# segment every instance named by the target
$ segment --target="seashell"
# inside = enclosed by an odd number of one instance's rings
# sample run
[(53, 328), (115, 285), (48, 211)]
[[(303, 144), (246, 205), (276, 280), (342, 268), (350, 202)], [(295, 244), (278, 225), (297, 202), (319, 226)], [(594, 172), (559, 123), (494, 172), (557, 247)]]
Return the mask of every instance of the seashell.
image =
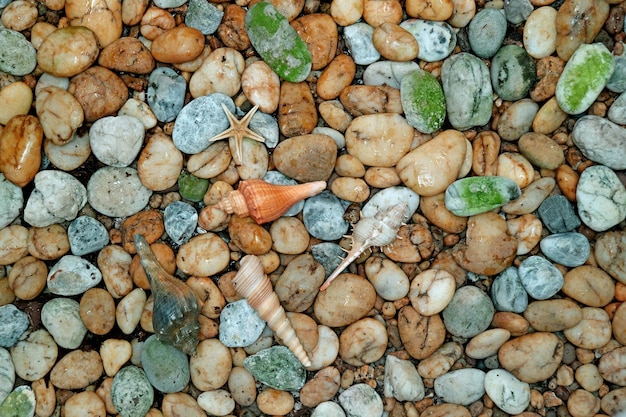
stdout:
[(320, 291), (324, 291), (339, 274), (350, 264), (369, 248), (375, 246), (384, 246), (389, 244), (396, 238), (398, 230), (402, 224), (405, 213), (408, 205), (405, 201), (396, 205), (383, 210), (378, 211), (373, 217), (366, 217), (359, 220), (353, 228), (352, 241), (352, 247), (343, 260), (326, 280), (320, 288)]
[(307, 355), (274, 291), (270, 280), (264, 273), (260, 259), (253, 255), (245, 255), (240, 262), (240, 269), (232, 281), (238, 294), (246, 298), (249, 305), (256, 310), (260, 317), (266, 321), (268, 326), (283, 343), (289, 348), (305, 367), (311, 366), (311, 362)]
[(166, 272), (155, 257), (143, 235), (135, 234), (133, 239), (143, 267), (149, 280), (152, 293), (154, 298), (153, 317), (152, 322), (158, 340), (175, 347), (190, 355), (194, 354), (198, 343), (198, 335), (200, 327), (198, 318), (200, 307), (193, 290), (184, 283)]
[(243, 217), (250, 216), (260, 225), (276, 219), (286, 212), (289, 208), (302, 199), (316, 195), (323, 191), (326, 187), (326, 181), (317, 181), (294, 185), (275, 185), (259, 179), (241, 181), (237, 190), (232, 191), (218, 203), (212, 206), (228, 213), (233, 213)]

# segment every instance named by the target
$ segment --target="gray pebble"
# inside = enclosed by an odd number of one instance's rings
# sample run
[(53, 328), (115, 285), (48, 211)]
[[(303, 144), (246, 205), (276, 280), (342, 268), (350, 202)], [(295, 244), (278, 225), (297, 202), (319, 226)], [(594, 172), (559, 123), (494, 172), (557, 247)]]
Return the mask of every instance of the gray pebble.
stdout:
[(11, 75), (22, 76), (31, 73), (35, 68), (37, 63), (36, 56), (36, 50), (26, 37), (19, 32), (0, 27), (0, 72), (4, 72)]
[(15, 344), (27, 329), (29, 325), (29, 320), (28, 315), (20, 310), (14, 304), (7, 304), (0, 307), (0, 322), (3, 326), (0, 326), (0, 347), (10, 348), (15, 345)]
[[(279, 128), (277, 120), (272, 115), (257, 111), (250, 120), (249, 127), (251, 130), (265, 138), (264, 145), (268, 148), (275, 148), (279, 140)], [(240, 118), (244, 116), (243, 112), (240, 113)]]
[(364, 85), (371, 85), (378, 86), (385, 85), (399, 89), (403, 77), (407, 74), (419, 69), (419, 65), (413, 61), (404, 62), (388, 61), (379, 61), (369, 65), (368, 65), (364, 72), (362, 77)]
[(546, 257), (559, 264), (569, 267), (576, 267), (584, 264), (590, 255), (590, 244), (585, 235), (575, 232), (567, 232), (547, 236), (541, 240), (540, 245), (541, 250)]
[(341, 407), (337, 404), (331, 401), (325, 401), (316, 406), (311, 415), (311, 417), (346, 417), (345, 413)]
[(182, 108), (184, 103), (187, 85), (185, 80), (182, 76), (172, 69), (168, 67), (160, 67), (151, 72), (148, 82), (147, 97), (147, 101), (157, 119), (162, 122), (169, 122), (175, 119)]
[(189, 0), (188, 5), (188, 10), (185, 17), (185, 24), (190, 27), (197, 29), (205, 35), (213, 34), (218, 28), (222, 20), (224, 13), (212, 4), (204, 0)]
[(0, 347), (0, 405), (3, 401), (9, 394), (12, 391), (15, 380), (15, 369), (13, 364), (11, 355), (8, 350)]
[(81, 216), (72, 221), (67, 230), (71, 251), (73, 255), (80, 256), (98, 251), (108, 244), (109, 240), (108, 232), (104, 225), (96, 219), (90, 216)]
[(304, 206), (303, 213), (303, 222), (308, 232), (315, 237), (321, 240), (330, 241), (340, 239), (348, 231), (349, 223), (342, 218), (345, 210), (340, 199), (335, 196), (330, 191), (326, 190), (316, 196), (307, 199)]
[(504, 11), (506, 15), (506, 19), (511, 23), (515, 25), (519, 24), (525, 21), (530, 15), (533, 12), (534, 8), (529, 0), (505, 0), (504, 7)]
[(87, 194), (89, 202), (92, 208), (101, 213), (111, 217), (126, 217), (135, 214), (141, 210), (147, 205), (152, 193), (150, 190), (143, 186), (135, 169), (128, 167), (104, 167), (97, 170), (91, 177), (87, 186)]
[(528, 304), (528, 296), (526, 291), (523, 286), (518, 274), (517, 268), (513, 267), (508, 267), (498, 275), (494, 280), (491, 287), (491, 294), (492, 300), (497, 311), (506, 311), (510, 312), (521, 313), (525, 311)]
[(518, 273), (521, 281), (528, 294), (536, 300), (544, 300), (553, 296), (562, 288), (564, 281), (562, 273), (550, 262), (541, 256), (530, 256), (521, 263), (518, 269)]
[(151, 335), (144, 343), (141, 352), (141, 360), (142, 366), (147, 378), (154, 388), (164, 393), (170, 393), (182, 391), (189, 382), (190, 378), (190, 374), (189, 359), (186, 354), (173, 346), (160, 342), (155, 335)]
[(245, 299), (229, 303), (225, 306), (220, 315), (219, 339), (226, 347), (245, 347), (250, 345), (258, 339), (265, 327), (266, 323), (248, 303)]
[(177, 245), (181, 245), (186, 242), (192, 237), (197, 225), (198, 218), (198, 214), (195, 208), (186, 202), (176, 201), (169, 204), (164, 211), (164, 223), (165, 229), (168, 235)]
[(626, 128), (601, 117), (593, 115), (586, 115), (577, 120), (572, 130), (572, 138), (574, 143), (586, 157), (593, 161), (613, 169), (618, 170), (626, 169)]
[(478, 400), (484, 395), (485, 391), (484, 386), (485, 372), (478, 369), (471, 368), (461, 369), (448, 372), (434, 380), (434, 388), (436, 395), (442, 399), (446, 403), (462, 405), (468, 405)]
[(6, 179), (0, 172), (0, 229), (5, 227), (11, 223), (19, 215), (20, 211), (23, 207), (24, 201), (22, 189)]
[[(626, 50), (620, 55), (612, 55), (615, 63), (615, 69), (608, 82), (606, 88), (614, 92), (622, 93), (622, 92), (626, 91)], [(626, 19), (624, 22), (625, 32), (626, 30)], [(622, 41), (622, 46), (626, 48), (626, 45)]]
[(339, 402), (345, 411), (348, 417), (382, 417), (384, 412), (382, 399), (374, 389), (368, 385), (363, 383), (359, 383), (351, 386), (339, 395)]
[(506, 34), (507, 28), (507, 20), (502, 11), (492, 8), (485, 8), (476, 14), (469, 24), (468, 31), (469, 41), (472, 49), (476, 55), (482, 58), (491, 58), (500, 48)]
[(611, 169), (602, 165), (595, 165), (584, 170), (579, 179), (576, 191), (577, 208), (583, 222), (593, 230), (599, 232), (607, 230), (623, 221), (626, 217), (626, 189), (615, 172)]
[(156, 6), (164, 9), (173, 8), (179, 7), (186, 3), (187, 0), (157, 0), (153, 2)]
[(80, 318), (79, 303), (72, 299), (68, 298), (58, 297), (46, 302), (41, 309), (41, 319), (42, 323), (58, 345), (63, 348), (70, 349), (77, 349), (81, 344), (84, 338), (87, 333), (87, 329)]
[(145, 131), (144, 127), (140, 120), (132, 116), (125, 115), (104, 117), (94, 122), (89, 131), (89, 137), (91, 149), (94, 156), (100, 161), (109, 166), (122, 167), (130, 165), (135, 159), (141, 149), (144, 141)]
[(221, 104), (225, 105), (231, 113), (235, 114), (235, 106), (233, 100), (229, 97), (220, 93), (216, 93), (208, 96), (202, 96), (190, 101), (187, 105), (182, 108), (177, 117), (172, 134), (172, 138), (175, 145), (180, 151), (189, 154), (195, 154), (200, 152), (207, 148), (210, 144), (209, 139), (225, 130), (229, 127), (229, 122), (227, 117), (222, 108)]
[(326, 273), (326, 278), (338, 267), (345, 255), (345, 250), (337, 244), (330, 242), (324, 242), (313, 246), (312, 245), (311, 252), (316, 261), (322, 265)]
[(47, 286), (49, 291), (54, 294), (65, 296), (72, 296), (81, 294), (100, 283), (102, 275), (99, 269), (88, 261), (78, 256), (72, 255), (64, 255), (49, 271), (47, 278)]
[(374, 28), (366, 23), (360, 22), (344, 27), (343, 32), (346, 44), (350, 50), (352, 58), (357, 65), (368, 65), (377, 61), (380, 59), (380, 54), (374, 46), (372, 39)]
[(465, 338), (470, 338), (475, 336), (488, 328), (493, 318), (495, 311), (493, 303), (486, 293), (474, 286), (464, 286), (457, 290), (447, 307), (443, 310), (442, 315), (444, 323), (446, 328), (452, 335)]
[[(607, 116), (613, 122), (617, 124), (626, 124), (626, 93), (621, 93), (618, 97), (613, 103), (609, 109)], [(626, 66), (626, 63), (623, 65)]]
[(135, 366), (128, 366), (123, 368), (115, 375), (111, 388), (111, 397), (113, 404), (121, 417), (128, 417), (145, 416), (150, 409), (154, 400), (154, 390), (142, 369)]
[(561, 195), (552, 195), (545, 199), (538, 209), (538, 213), (544, 225), (553, 233), (562, 233), (571, 231), (580, 226), (581, 222), (576, 214), (567, 198)]
[(457, 40), (455, 31), (450, 25), (444, 22), (433, 21), (429, 21), (418, 19), (409, 19), (402, 22), (400, 26), (410, 32), (416, 39), (419, 45), (419, 49), (418, 58), (428, 62), (433, 62), (443, 60), (451, 54), (456, 45)]
[(303, 386), (306, 381), (306, 370), (300, 362), (290, 350), (285, 346), (275, 346), (262, 350), (244, 359), (243, 364), (246, 369), (253, 375), (256, 380), (266, 385), (279, 390), (291, 391), (298, 390)]
[(527, 96), (530, 90), (534, 86), (536, 79), (536, 67), (534, 59), (521, 47), (514, 45), (506, 45), (501, 48), (492, 59), (490, 72), (493, 89), (503, 100), (512, 101), (518, 100)]

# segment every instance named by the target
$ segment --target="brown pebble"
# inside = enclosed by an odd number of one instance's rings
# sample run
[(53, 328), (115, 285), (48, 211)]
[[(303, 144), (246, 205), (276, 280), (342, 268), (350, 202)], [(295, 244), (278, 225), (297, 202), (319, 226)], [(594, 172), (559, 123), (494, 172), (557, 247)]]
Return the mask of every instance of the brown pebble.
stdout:
[(83, 108), (86, 123), (87, 122), (92, 122), (103, 117), (114, 114), (128, 100), (128, 89), (120, 77), (108, 69), (101, 66), (94, 66), (72, 78), (67, 91), (74, 95)]
[(42, 261), (32, 256), (25, 256), (16, 262), (12, 267), (8, 275), (8, 281), (12, 291), (19, 298), (23, 300), (31, 300), (37, 297), (45, 287), (48, 271), (46, 264)]
[(415, 359), (423, 359), (427, 358), (435, 352), (444, 342), (446, 333), (445, 327), (441, 318), (438, 313), (432, 316), (421, 316), (412, 306), (405, 306), (400, 311), (398, 317), (398, 327), (401, 339), (407, 352)]
[(137, 234), (143, 235), (146, 240), (149, 244), (153, 243), (163, 235), (165, 228), (163, 221), (163, 215), (161, 211), (157, 210), (146, 210), (138, 213), (127, 218), (122, 225), (121, 229), (123, 246), (125, 250), (131, 254), (135, 254), (136, 252), (134, 241), (134, 236)]
[(8, 180), (21, 188), (33, 180), (39, 169), (41, 161), (41, 151), (43, 140), (43, 129), (38, 119), (31, 115), (17, 115), (12, 117), (4, 127), (0, 133), (0, 171), (4, 176)]
[(198, 30), (194, 28), (185, 26), (177, 26), (162, 33), (153, 40), (151, 47), (152, 56), (158, 61), (173, 64), (178, 64), (190, 61), (196, 58), (202, 53), (204, 46), (204, 35)]
[(85, 292), (81, 298), (79, 306), (79, 312), (81, 319), (89, 331), (97, 335), (105, 335), (109, 333), (115, 324), (115, 303), (113, 297), (105, 290), (101, 288), (91, 288)]
[(288, 137), (309, 134), (316, 127), (318, 120), (317, 111), (311, 90), (306, 82), (294, 83), (284, 81), (281, 83), (278, 116), (278, 120), (279, 128), (282, 134)]
[(239, 51), (243, 51), (251, 46), (251, 42), (245, 29), (245, 22), (246, 10), (240, 6), (235, 4), (228, 4), (224, 9), (224, 15), (217, 31), (218, 36), (225, 46), (235, 49)]
[(130, 37), (123, 37), (110, 44), (100, 52), (98, 59), (98, 64), (109, 69), (124, 72), (128, 72), (138, 74), (148, 74), (155, 68), (155, 62), (153, 56), (140, 40)]
[(28, 251), (30, 255), (42, 260), (55, 260), (68, 253), (70, 249), (69, 240), (66, 229), (59, 224), (54, 224), (46, 227), (33, 227), (29, 229), (28, 240)]

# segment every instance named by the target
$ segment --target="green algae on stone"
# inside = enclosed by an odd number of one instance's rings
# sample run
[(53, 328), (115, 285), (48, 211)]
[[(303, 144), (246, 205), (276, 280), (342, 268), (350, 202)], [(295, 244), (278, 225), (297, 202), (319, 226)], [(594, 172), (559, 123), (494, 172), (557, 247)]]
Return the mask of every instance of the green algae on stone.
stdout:
[(271, 3), (261, 2), (252, 6), (248, 11), (245, 18), (245, 28), (253, 46), (270, 68), (286, 81), (297, 83), (305, 80), (309, 74), (311, 69), (312, 57), (307, 45), (283, 15), (279, 13)]
[(306, 370), (293, 353), (286, 346), (275, 346), (260, 351), (257, 353), (244, 359), (244, 367), (253, 375), (255, 379), (275, 389), (288, 391), (299, 390), (303, 386), (306, 381)]
[(446, 105), (443, 90), (436, 78), (426, 71), (418, 69), (402, 77), (400, 90), (402, 106), (407, 120), (409, 124), (422, 133), (431, 133), (439, 129), (442, 125), (445, 118), (446, 110)]
[(568, 114), (580, 114), (589, 108), (600, 94), (613, 74), (615, 67), (615, 62), (610, 51), (601, 43), (581, 44), (576, 50), (567, 63), (556, 85), (556, 98), (560, 108)]
[(36, 406), (35, 396), (30, 386), (26, 385), (22, 385), (14, 389), (4, 400), (0, 405), (0, 416), (5, 417), (33, 417), (35, 412), (35, 404)]
[(516, 45), (506, 45), (501, 48), (492, 59), (490, 72), (494, 91), (498, 94), (501, 99), (509, 101), (515, 101), (527, 96), (530, 90), (534, 85), (536, 81), (536, 65), (534, 60), (523, 48)]
[(142, 369), (133, 365), (122, 368), (115, 376), (111, 388), (111, 396), (112, 402), (121, 417), (128, 417), (145, 416), (150, 409), (154, 400), (154, 390)]
[(197, 177), (187, 172), (182, 172), (178, 179), (179, 192), (184, 199), (194, 202), (199, 202), (203, 200), (204, 195), (208, 189), (209, 184), (209, 180), (207, 179)]
[(452, 183), (445, 191), (445, 205), (447, 209), (457, 216), (471, 216), (489, 211), (502, 206), (513, 200), (518, 199), (521, 195), (521, 191), (518, 185), (513, 181), (507, 178), (498, 176), (478, 176), (460, 179)]
[(36, 55), (36, 50), (24, 35), (19, 32), (8, 29), (0, 28), (0, 72), (4, 72), (11, 75), (22, 76), (31, 73), (35, 68), (37, 64)]

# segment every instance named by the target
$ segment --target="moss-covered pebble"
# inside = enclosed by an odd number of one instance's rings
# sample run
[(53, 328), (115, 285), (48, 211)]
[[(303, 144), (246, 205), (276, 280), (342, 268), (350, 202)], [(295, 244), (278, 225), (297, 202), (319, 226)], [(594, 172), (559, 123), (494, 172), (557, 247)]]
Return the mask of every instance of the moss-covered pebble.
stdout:
[(404, 110), (408, 123), (419, 131), (425, 133), (431, 133), (439, 129), (442, 125), (445, 118), (446, 110), (445, 100), (443, 90), (441, 86), (435, 77), (426, 71), (420, 69), (406, 75), (402, 78), (400, 90), (402, 106)]

